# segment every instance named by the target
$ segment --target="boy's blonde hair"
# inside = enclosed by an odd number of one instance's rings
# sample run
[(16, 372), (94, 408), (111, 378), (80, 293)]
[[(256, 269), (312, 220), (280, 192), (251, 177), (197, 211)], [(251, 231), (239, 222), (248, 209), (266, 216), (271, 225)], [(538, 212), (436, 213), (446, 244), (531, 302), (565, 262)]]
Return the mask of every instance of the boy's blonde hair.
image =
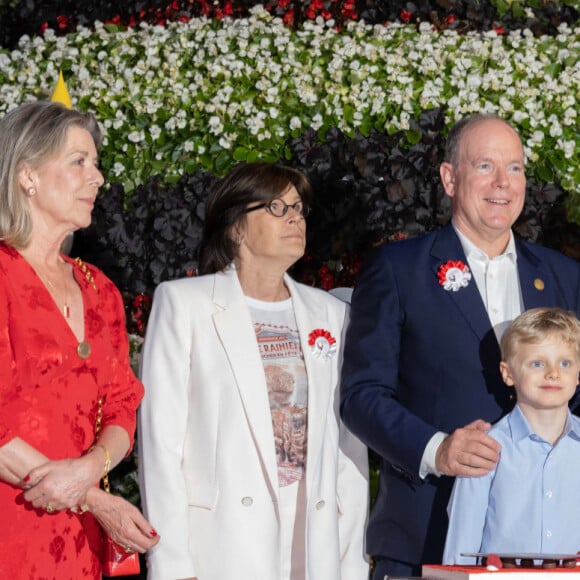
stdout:
[(503, 362), (507, 361), (515, 354), (518, 344), (523, 343), (532, 344), (540, 342), (549, 336), (555, 336), (564, 342), (574, 346), (578, 357), (580, 358), (580, 322), (573, 312), (554, 307), (541, 307), (528, 310), (519, 315), (509, 326), (503, 335), (500, 343)]

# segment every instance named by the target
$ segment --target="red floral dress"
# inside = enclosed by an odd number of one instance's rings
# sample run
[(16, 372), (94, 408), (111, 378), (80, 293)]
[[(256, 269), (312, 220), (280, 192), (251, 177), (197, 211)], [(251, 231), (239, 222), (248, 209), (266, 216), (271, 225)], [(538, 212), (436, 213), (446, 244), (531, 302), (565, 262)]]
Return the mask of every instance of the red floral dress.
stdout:
[[(18, 436), (51, 459), (79, 457), (93, 444), (98, 397), (104, 396), (103, 425), (114, 424), (122, 426), (132, 438), (135, 427), (135, 411), (143, 395), (143, 388), (130, 368), (123, 304), (120, 294), (111, 281), (95, 267), (79, 264), (64, 256), (71, 263), (83, 296), (85, 316), (85, 341), (90, 344), (91, 354), (83, 360), (77, 353), (78, 341), (49, 293), (30, 265), (13, 249), (0, 242), (0, 447)], [(101, 545), (100, 528), (90, 513), (79, 516), (67, 511), (51, 514), (31, 507), (24, 502), (21, 489), (0, 481), (0, 578), (14, 580), (77, 580), (81, 578), (102, 578), (98, 556)]]

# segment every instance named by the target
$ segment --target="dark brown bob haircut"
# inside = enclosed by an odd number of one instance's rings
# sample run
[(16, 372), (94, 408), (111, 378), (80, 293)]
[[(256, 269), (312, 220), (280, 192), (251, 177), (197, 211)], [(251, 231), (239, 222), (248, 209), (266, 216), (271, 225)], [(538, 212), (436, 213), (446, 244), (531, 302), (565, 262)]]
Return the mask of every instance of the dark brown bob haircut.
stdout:
[(311, 206), (312, 189), (307, 177), (299, 171), (277, 163), (260, 162), (238, 164), (213, 188), (206, 203), (204, 224), (199, 263), (199, 274), (208, 274), (221, 271), (234, 261), (238, 253), (238, 247), (232, 235), (235, 226), (244, 224), (246, 217), (245, 209), (252, 203), (269, 201), (279, 197), (292, 185), (296, 189), (303, 203), (307, 206)]

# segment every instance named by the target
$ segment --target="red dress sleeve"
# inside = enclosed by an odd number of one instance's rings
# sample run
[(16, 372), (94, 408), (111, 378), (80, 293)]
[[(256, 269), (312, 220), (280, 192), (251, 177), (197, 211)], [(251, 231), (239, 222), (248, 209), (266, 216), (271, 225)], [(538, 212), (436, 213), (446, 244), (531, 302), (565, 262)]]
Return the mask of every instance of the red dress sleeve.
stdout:
[[(86, 327), (85, 331), (88, 336), (108, 336), (111, 346), (104, 362), (108, 368), (107, 379), (99, 387), (100, 396), (104, 399), (102, 428), (108, 425), (118, 425), (126, 430), (133, 446), (136, 423), (136, 412), (144, 393), (143, 385), (136, 377), (130, 364), (129, 342), (127, 333), (124, 306), (120, 292), (109, 278), (95, 266), (84, 264), (83, 273), (86, 280), (89, 271), (97, 291), (89, 294), (89, 302), (86, 309)], [(101, 328), (103, 320), (106, 324), (106, 329)], [(95, 297), (99, 298), (94, 302)]]

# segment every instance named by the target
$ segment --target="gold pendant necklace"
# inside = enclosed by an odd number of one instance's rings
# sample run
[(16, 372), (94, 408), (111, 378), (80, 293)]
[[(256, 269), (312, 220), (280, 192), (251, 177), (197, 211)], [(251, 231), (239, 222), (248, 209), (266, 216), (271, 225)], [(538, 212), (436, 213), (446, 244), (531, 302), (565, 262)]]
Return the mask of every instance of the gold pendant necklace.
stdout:
[[(90, 356), (92, 351), (90, 343), (84, 339), (77, 343), (76, 353), (82, 359), (86, 359)], [(35, 268), (33, 268), (36, 273), (41, 280), (48, 288), (56, 304), (58, 304), (58, 293), (55, 286), (51, 280), (44, 276)], [(86, 265), (80, 258), (76, 258), (74, 262), (79, 266), (85, 277), (95, 291), (98, 291), (91, 273)], [(63, 278), (64, 286), (64, 303), (62, 307), (62, 315), (69, 320), (71, 311), (68, 301), (68, 285), (66, 277)], [(65, 264), (61, 257), (61, 263)]]
[[(62, 307), (62, 313), (65, 318), (70, 318), (70, 307), (68, 303), (68, 285), (65, 277), (63, 280), (64, 284), (64, 303)], [(46, 277), (41, 274), (37, 270), (37, 273), (43, 282), (52, 290), (52, 294), (56, 302), (59, 303), (56, 299), (58, 295), (55, 285)]]
[[(92, 287), (97, 293), (97, 288), (93, 277), (89, 269), (83, 261), (78, 257), (74, 259), (76, 263), (83, 273), (87, 281)], [(82, 359), (86, 359), (90, 356), (91, 352), (91, 348), (90, 343), (83, 339), (77, 346), (77, 355)]]
[(83, 341), (79, 342), (79, 343), (76, 350), (79, 357), (83, 359), (87, 359), (90, 356), (91, 352), (91, 347), (89, 343), (83, 340)]

